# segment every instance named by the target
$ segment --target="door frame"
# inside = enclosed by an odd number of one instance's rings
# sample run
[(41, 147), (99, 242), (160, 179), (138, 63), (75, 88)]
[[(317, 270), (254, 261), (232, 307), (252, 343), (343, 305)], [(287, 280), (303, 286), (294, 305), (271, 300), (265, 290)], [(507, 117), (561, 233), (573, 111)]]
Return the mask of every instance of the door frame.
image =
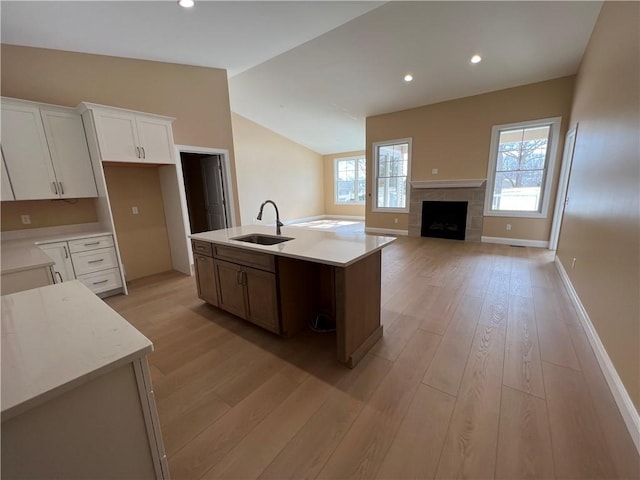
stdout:
[(550, 236), (548, 249), (553, 250), (557, 250), (562, 222), (566, 205), (570, 173), (573, 160), (578, 126), (577, 122), (574, 126), (570, 127), (565, 136), (563, 155), (557, 190), (555, 206)]
[(183, 220), (185, 227), (185, 235), (189, 246), (188, 251), (192, 274), (194, 262), (190, 239), (191, 231), (184, 182), (181, 153), (189, 153), (209, 155), (218, 155), (222, 157), (221, 165), (223, 172), (225, 198), (228, 217), (228, 222), (229, 228), (236, 227), (236, 209), (231, 172), (230, 157), (228, 149), (182, 145), (175, 145), (176, 159), (176, 172), (180, 186), (180, 201), (183, 214)]

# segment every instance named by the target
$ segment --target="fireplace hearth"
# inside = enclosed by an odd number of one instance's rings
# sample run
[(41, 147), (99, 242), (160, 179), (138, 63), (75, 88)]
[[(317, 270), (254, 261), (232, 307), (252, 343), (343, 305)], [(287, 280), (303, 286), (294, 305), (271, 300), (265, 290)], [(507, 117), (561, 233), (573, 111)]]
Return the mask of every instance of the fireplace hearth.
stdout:
[(426, 237), (450, 239), (461, 240), (465, 240), (465, 236), (467, 215), (468, 202), (464, 201), (422, 201), (422, 210), (421, 236)]

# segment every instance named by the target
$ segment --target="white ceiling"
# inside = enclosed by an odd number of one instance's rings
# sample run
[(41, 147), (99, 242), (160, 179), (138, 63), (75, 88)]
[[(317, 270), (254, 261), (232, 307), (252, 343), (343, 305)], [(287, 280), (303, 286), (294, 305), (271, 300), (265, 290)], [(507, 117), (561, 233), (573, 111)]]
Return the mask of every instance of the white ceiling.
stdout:
[[(192, 10), (181, 9), (174, 0), (134, 2), (1, 2), (1, 39), (5, 43), (221, 68), (228, 69), (231, 110), (322, 154), (359, 150), (365, 147), (365, 117), (563, 76), (575, 73), (601, 7), (601, 2), (388, 2), (198, 2)], [(470, 65), (469, 58), (477, 52), (483, 56), (481, 64)], [(402, 79), (406, 72), (413, 73), (415, 80), (407, 85)]]

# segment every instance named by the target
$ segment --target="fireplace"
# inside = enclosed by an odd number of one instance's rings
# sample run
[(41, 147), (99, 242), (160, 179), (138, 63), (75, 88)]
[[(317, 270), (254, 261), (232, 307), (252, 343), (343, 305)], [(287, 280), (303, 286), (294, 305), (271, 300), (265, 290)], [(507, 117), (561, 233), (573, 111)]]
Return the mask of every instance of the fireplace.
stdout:
[(468, 242), (480, 242), (483, 228), (483, 212), (485, 197), (485, 179), (466, 179), (462, 180), (411, 181), (411, 185), (408, 235), (417, 237), (422, 235), (423, 202), (463, 202), (467, 203), (466, 217), (465, 222), (466, 230), (461, 238)]
[(465, 240), (468, 201), (422, 201), (422, 210), (421, 236), (427, 237), (462, 240)]

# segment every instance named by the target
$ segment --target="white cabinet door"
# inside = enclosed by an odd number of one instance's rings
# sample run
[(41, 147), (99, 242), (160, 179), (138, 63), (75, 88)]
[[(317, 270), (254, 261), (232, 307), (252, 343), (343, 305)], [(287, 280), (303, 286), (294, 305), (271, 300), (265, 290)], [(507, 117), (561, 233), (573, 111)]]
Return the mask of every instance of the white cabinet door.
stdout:
[(39, 108), (26, 104), (8, 102), (2, 100), (2, 147), (7, 169), (11, 178), (15, 200), (28, 200), (58, 198), (56, 181), (40, 114)]
[(121, 111), (113, 111), (105, 109), (94, 109), (93, 112), (101, 159), (103, 161), (126, 162), (141, 162), (142, 153), (140, 149), (136, 124), (136, 115)]
[(171, 126), (169, 122), (159, 119), (153, 117), (137, 116), (136, 119), (142, 154), (142, 161), (147, 163), (170, 164), (175, 163), (173, 157), (173, 140)]
[(1, 196), (1, 201), (6, 201), (15, 200), (13, 192), (9, 179), (8, 174), (4, 160), (4, 158), (2, 155), (1, 163), (2, 163), (0, 176), (1, 184), (0, 190)]
[(97, 190), (81, 116), (78, 113), (45, 109), (40, 110), (58, 185), (60, 198), (80, 198), (97, 197)]
[(55, 283), (60, 283), (67, 281), (74, 280), (76, 277), (72, 263), (71, 256), (67, 242), (61, 242), (39, 245), (39, 248), (49, 256), (55, 263), (53, 267)]

